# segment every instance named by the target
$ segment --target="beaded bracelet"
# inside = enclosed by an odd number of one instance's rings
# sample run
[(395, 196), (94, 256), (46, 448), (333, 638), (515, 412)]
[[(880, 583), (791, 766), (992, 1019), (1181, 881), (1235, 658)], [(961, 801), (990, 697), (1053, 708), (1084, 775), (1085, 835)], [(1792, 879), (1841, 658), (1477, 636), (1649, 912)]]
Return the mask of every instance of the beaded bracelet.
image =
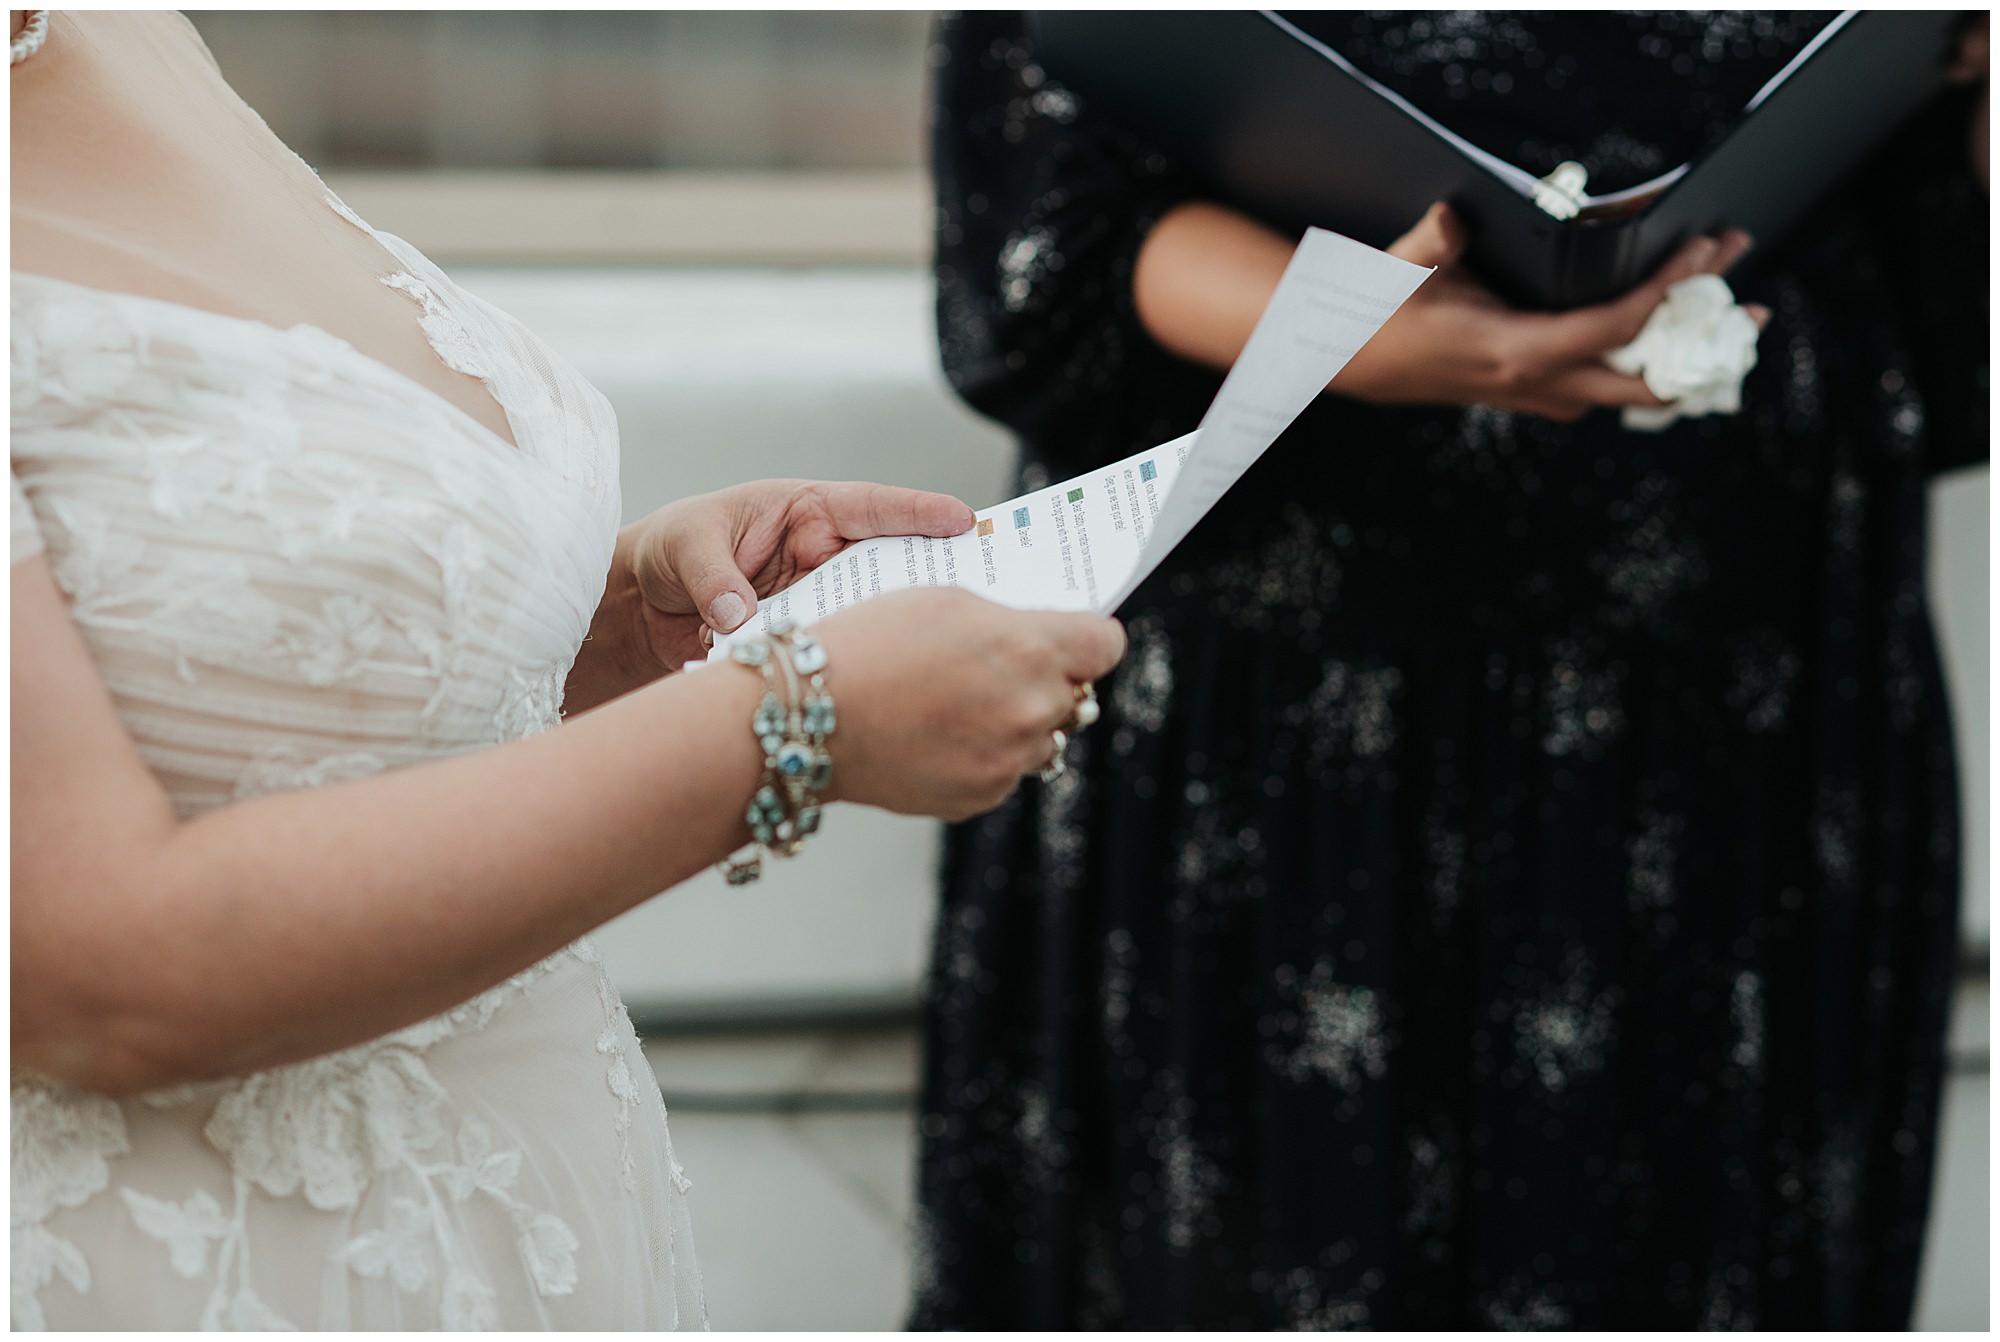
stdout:
[(727, 885), (742, 886), (758, 880), (762, 873), (762, 853), (787, 858), (798, 854), (806, 838), (818, 831), (832, 764), (825, 741), (835, 728), (834, 702), (825, 685), (826, 652), (820, 643), (797, 630), (791, 620), (779, 620), (766, 634), (737, 642), (729, 651), (733, 661), (761, 672), (767, 688), (752, 718), (752, 729), (764, 753), (764, 772), (745, 813), (753, 843), (721, 864)]

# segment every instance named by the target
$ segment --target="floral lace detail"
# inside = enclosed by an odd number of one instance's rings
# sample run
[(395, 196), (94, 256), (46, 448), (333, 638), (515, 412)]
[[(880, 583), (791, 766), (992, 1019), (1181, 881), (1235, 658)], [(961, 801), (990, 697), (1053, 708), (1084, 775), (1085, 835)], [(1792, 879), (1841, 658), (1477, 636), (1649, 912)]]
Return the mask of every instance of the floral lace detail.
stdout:
[(186, 1279), (196, 1279), (208, 1270), (210, 1243), (216, 1244), (215, 1280), (200, 1320), (202, 1331), (297, 1331), (296, 1326), (281, 1316), (258, 1295), (249, 1281), (249, 1239), (247, 1225), (248, 1184), (239, 1178), (234, 1181), (234, 1214), (226, 1215), (211, 1194), (201, 1189), (180, 1203), (157, 1199), (126, 1187), (119, 1191), (139, 1231), (167, 1247), (173, 1272)]
[[(238, 1195), (232, 1216), (203, 1190), (176, 1204), (127, 1189), (119, 1190), (139, 1230), (166, 1246), (173, 1271), (192, 1280), (209, 1270), (209, 1246), (216, 1244), (215, 1281), (202, 1327), (291, 1327), (257, 1297), (250, 1283), (250, 1245), (244, 1214), (252, 1187), (277, 1198), (300, 1195), (320, 1210), (356, 1210), (374, 1180), (389, 1173), (414, 1177), (422, 1198), (395, 1195), (383, 1225), (350, 1239), (339, 1256), (356, 1275), (389, 1279), (406, 1294), (438, 1287), (443, 1326), (458, 1329), (495, 1327), (494, 1290), (473, 1265), (445, 1208), (481, 1195), (499, 1206), (513, 1223), (520, 1262), (540, 1296), (566, 1296), (575, 1289), (577, 1238), (566, 1222), (521, 1200), (514, 1191), (522, 1166), (522, 1151), (497, 1149), (487, 1124), (463, 1117), (452, 1140), (450, 1098), (423, 1060), (424, 1051), (462, 1031), (483, 1030), (507, 1001), (518, 996), (572, 950), (565, 950), (444, 1014), (367, 1044), (224, 1084), (203, 1136), (229, 1159)], [(83, 1192), (66, 1205), (77, 1205), (108, 1182), (102, 1160), (70, 1180)], [(191, 1086), (147, 1097), (162, 1107), (198, 1098), (212, 1087)]]
[(208, 1191), (200, 1190), (181, 1203), (168, 1202), (142, 1194), (128, 1187), (119, 1191), (140, 1231), (168, 1246), (173, 1271), (185, 1278), (194, 1279), (206, 1271), (210, 1241), (222, 1241), (229, 1232), (231, 1222)]
[[(298, 1193), (322, 1211), (357, 1207), (373, 1176), (406, 1167), (447, 1140), (450, 1097), (424, 1062), (424, 1052), (461, 1033), (483, 1031), (506, 1004), (521, 995), (568, 953), (565, 949), (442, 1014), (357, 1046), (256, 1074), (227, 1085), (201, 1134), (228, 1158), (235, 1173), (278, 1199)], [(196, 1098), (201, 1088), (181, 1088), (177, 1096)]]
[[(549, 406), (536, 407), (551, 442), (495, 459), (490, 433), (477, 436), (435, 396), (417, 392), (408, 408), (382, 410), (411, 441), (411, 458), (364, 421), (373, 446), (358, 454), (325, 426), (359, 397), (411, 391), (347, 344), (307, 326), (288, 331), (31, 276), (16, 294), (10, 367), (15, 396), (13, 463), (55, 579), (92, 648), (162, 656), (181, 686), (215, 685), (204, 711), (235, 718), (245, 702), (220, 684), (241, 673), (301, 691), (365, 686), (368, 705), (412, 704), (416, 718), (367, 730), (401, 748), (360, 750), (273, 722), (239, 777), (206, 778), (192, 791), (165, 780), (183, 813), (291, 786), (319, 786), (455, 748), (519, 739), (559, 722), (563, 687), (601, 587), (587, 576), (609, 560), (616, 502), (557, 489), (540, 468), (516, 465), (534, 454), (581, 457), (577, 429)], [(435, 336), (450, 317), (435, 282), (413, 279)], [(228, 346), (229, 359), (209, 357), (179, 329), (191, 322)], [(63, 454), (73, 434), (88, 455), (73, 465)]]
[(577, 954), (574, 944), (551, 955), (446, 1012), (403, 1029), (374, 1042), (421, 1050), (461, 1033), (474, 1033), (487, 1029), (500, 1009), (550, 972), (562, 961)]
[(97, 406), (119, 395), (138, 372), (138, 360), (129, 328), (108, 308), (85, 305), (59, 305), (47, 313), (33, 326), (16, 324), (10, 339), (10, 395), (13, 406), (24, 407), (45, 396), (61, 412)]
[(384, 1040), (250, 1076), (222, 1097), (203, 1131), (210, 1143), (229, 1157), (233, 1170), (274, 1197), (303, 1193), (310, 1205), (323, 1210), (355, 1208), (374, 1173), (393, 1170), (444, 1139), (448, 1097), (413, 1047)]
[[(625, 1042), (635, 1037), (628, 1012), (617, 994), (595, 948), (586, 937), (573, 945), (572, 950), (592, 968), (605, 1023), (596, 1041), (596, 1051), (607, 1060), (607, 1086), (619, 1105), (614, 1124), (619, 1139), (624, 1183), (629, 1192), (636, 1188), (635, 1163), (630, 1141), (635, 1108), (642, 1096), (630, 1065)], [(682, 1192), (687, 1191), (685, 1178), (676, 1162), (673, 1175)]]
[(498, 741), (521, 739), (559, 724), (570, 662), (551, 666), (536, 675), (517, 670), (510, 673), (510, 690), (495, 715), (495, 725)]
[(87, 1261), (78, 1246), (53, 1234), (40, 1224), (17, 1224), (11, 1227), (11, 1321), (16, 1330), (43, 1330), (47, 1326), (38, 1295), (58, 1275), (79, 1295), (88, 1293), (92, 1281)]
[(570, 1294), (576, 1287), (578, 1239), (566, 1223), (550, 1213), (536, 1211), (513, 1192), (523, 1164), (519, 1150), (497, 1150), (487, 1125), (469, 1118), (458, 1129), (454, 1158), (431, 1164), (411, 1161), (408, 1166), (420, 1182), (424, 1198), (393, 1197), (385, 1225), (351, 1239), (337, 1255), (359, 1276), (390, 1279), (405, 1294), (416, 1294), (442, 1279), (440, 1299), (444, 1327), (456, 1330), (494, 1327), (493, 1290), (458, 1249), (443, 1197), (458, 1205), (481, 1195), (497, 1204), (512, 1221), (522, 1265), (538, 1294), (546, 1298)]
[(367, 777), (388, 767), (388, 761), (380, 755), (367, 752), (344, 752), (310, 760), (295, 746), (281, 745), (269, 748), (249, 762), (238, 776), (233, 794), (235, 800), (295, 789), (321, 787), (332, 783)]
[(490, 379), (492, 372), (469, 333), (426, 281), (409, 272), (397, 272), (381, 277), (382, 284), (412, 299), (421, 308), (420, 324), (427, 340), (446, 366), (457, 372), (485, 380)]
[(109, 1184), (109, 1159), (130, 1151), (122, 1114), (115, 1102), (37, 1078), (19, 1077), (11, 1083), (12, 1114), (11, 1209), (13, 1226), (43, 1221), (60, 1207), (78, 1207)]
[(75, 1244), (50, 1232), (44, 1223), (59, 1208), (81, 1206), (110, 1184), (110, 1159), (130, 1151), (123, 1115), (114, 1102), (34, 1078), (17, 1078), (12, 1082), (11, 1243), (11, 1318), (15, 1329), (42, 1329), (46, 1324), (38, 1294), (59, 1275), (79, 1295), (90, 1290), (91, 1276), (85, 1256)]
[[(615, 470), (608, 477), (599, 454), (553, 450), (545, 438), (565, 436), (559, 431), (564, 415), (547, 406), (517, 402), (503, 393), (510, 382), (504, 360), (497, 364), (488, 352), (495, 349), (540, 360), (543, 353), (530, 347), (513, 323), (495, 324), (493, 310), (455, 287), (407, 242), (373, 228), (320, 183), (328, 207), (378, 244), (398, 268), (379, 277), (379, 282), (411, 299), (419, 308), (419, 325), (439, 360), (453, 370), (482, 380), (503, 409), (519, 450), (595, 496), (615, 486)], [(606, 409), (606, 427), (616, 432)]]

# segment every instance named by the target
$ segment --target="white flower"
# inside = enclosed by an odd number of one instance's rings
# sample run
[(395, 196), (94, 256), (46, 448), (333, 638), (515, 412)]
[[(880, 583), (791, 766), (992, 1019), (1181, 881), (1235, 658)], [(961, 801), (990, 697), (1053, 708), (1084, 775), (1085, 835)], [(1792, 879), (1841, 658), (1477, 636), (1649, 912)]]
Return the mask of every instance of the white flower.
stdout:
[(538, 1213), (520, 1233), (519, 1248), (539, 1293), (545, 1296), (568, 1295), (574, 1290), (578, 1274), (574, 1255), (580, 1242), (565, 1222), (550, 1213)]
[(184, 1278), (194, 1279), (206, 1269), (209, 1241), (222, 1239), (228, 1233), (230, 1222), (215, 1199), (204, 1190), (199, 1190), (182, 1203), (167, 1202), (138, 1192), (128, 1187), (119, 1190), (139, 1229), (168, 1246), (172, 1269)]
[(38, 339), (31, 357), (37, 359), (33, 392), (78, 407), (98, 407), (106, 404), (137, 369), (134, 333), (111, 311), (111, 305), (52, 302), (41, 306), (35, 315)]
[(11, 1229), (10, 1243), (12, 1297), (11, 1302), (11, 1325), (18, 1330), (44, 1330), (47, 1325), (38, 1297), (39, 1290), (59, 1274), (78, 1295), (90, 1291), (91, 1278), (87, 1262), (76, 1245), (53, 1234), (39, 1225), (16, 1223)]
[(1726, 279), (1705, 273), (1675, 283), (1631, 343), (1606, 355), (1605, 362), (1620, 373), (1641, 375), (1651, 393), (1670, 403), (1663, 407), (1627, 407), (1622, 418), (1626, 429), (1657, 432), (1682, 417), (1739, 411), (1742, 379), (1756, 365), (1757, 326), (1747, 312), (1737, 305)]
[(607, 1084), (612, 1094), (626, 1106), (636, 1103), (641, 1096), (632, 1074), (622, 1040), (613, 1025), (606, 1025), (596, 1042), (596, 1050), (608, 1059)]
[(38, 1291), (59, 1275), (78, 1293), (88, 1292), (92, 1280), (87, 1261), (77, 1246), (47, 1230), (42, 1223), (59, 1208), (78, 1208), (109, 1185), (109, 1159), (130, 1152), (123, 1114), (113, 1101), (37, 1079), (21, 1078), (11, 1084), (11, 1310), (13, 1326), (25, 1329), (45, 1327)]
[(298, 670), (311, 685), (325, 687), (355, 676), (380, 647), (388, 631), (386, 621), (372, 603), (356, 597), (343, 595), (322, 599), (320, 617), (294, 637)]
[(475, 1331), (491, 1329), (498, 1325), (492, 1290), (485, 1282), (468, 1272), (460, 1271), (447, 1280), (442, 1303), (442, 1321), (444, 1329), (452, 1331)]
[(431, 1242), (435, 1233), (434, 1216), (424, 1205), (406, 1196), (392, 1199), (386, 1225), (353, 1238), (338, 1253), (355, 1273), (369, 1278), (390, 1278), (402, 1292), (415, 1292), (428, 1284), (432, 1277)]
[(393, 1168), (446, 1140), (443, 1117), (449, 1097), (415, 1051), (380, 1041), (331, 1055), (253, 1075), (220, 1101), (204, 1132), (209, 1141), (232, 1160), (236, 1172), (279, 1198), (303, 1190), (308, 1201), (321, 1211), (356, 1207), (374, 1172)]
[(86, 499), (56, 496), (50, 500), (51, 511), (67, 538), (67, 546), (56, 549), (54, 577), (76, 606), (86, 607), (101, 598), (113, 600), (131, 588), (148, 549), (145, 541), (117, 523), (108, 508)]
[(162, 433), (150, 437), (145, 441), (146, 468), (151, 477), (150, 502), (160, 516), (177, 521), (186, 521), (237, 487), (240, 473), (237, 461), (214, 451), (211, 438), (197, 433)]
[(17, 1233), (22, 1225), (39, 1224), (61, 1207), (77, 1208), (109, 1185), (109, 1158), (130, 1152), (122, 1111), (113, 1101), (45, 1081), (16, 1080), (11, 1087), (11, 1222)]
[(455, 1201), (463, 1201), (481, 1189), (497, 1197), (506, 1196), (520, 1173), (522, 1154), (519, 1150), (494, 1151), (490, 1129), (477, 1119), (466, 1119), (459, 1130), (458, 1143), (461, 1164), (446, 1166), (441, 1175), (442, 1182)]
[(388, 761), (381, 756), (365, 752), (343, 752), (312, 759), (294, 745), (287, 743), (260, 752), (244, 765), (233, 788), (232, 796), (238, 800), (285, 790), (322, 787), (337, 782), (367, 777), (388, 768)]

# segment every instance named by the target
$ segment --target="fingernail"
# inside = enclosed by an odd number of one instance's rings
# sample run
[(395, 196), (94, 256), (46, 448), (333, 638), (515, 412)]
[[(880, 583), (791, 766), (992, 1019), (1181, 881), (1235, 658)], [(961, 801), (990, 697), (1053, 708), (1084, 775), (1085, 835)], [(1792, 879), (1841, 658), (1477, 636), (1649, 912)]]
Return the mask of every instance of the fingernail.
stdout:
[(712, 627), (724, 633), (731, 632), (741, 624), (747, 615), (747, 608), (742, 598), (732, 591), (724, 593), (713, 600), (709, 608), (709, 621)]
[(1688, 251), (1688, 257), (1695, 265), (1704, 265), (1712, 259), (1719, 249), (1719, 243), (1714, 239), (1703, 237), (1691, 244)]

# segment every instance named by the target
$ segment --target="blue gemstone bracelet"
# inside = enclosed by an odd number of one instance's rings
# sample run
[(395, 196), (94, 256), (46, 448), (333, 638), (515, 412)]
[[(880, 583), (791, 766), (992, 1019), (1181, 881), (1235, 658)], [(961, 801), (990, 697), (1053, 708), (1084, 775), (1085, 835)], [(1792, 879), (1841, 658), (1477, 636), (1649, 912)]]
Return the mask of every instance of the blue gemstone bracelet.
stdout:
[(767, 688), (752, 717), (752, 730), (764, 755), (764, 771), (745, 812), (753, 842), (721, 865), (730, 886), (748, 885), (762, 876), (762, 856), (793, 857), (820, 825), (824, 795), (831, 779), (832, 762), (825, 743), (835, 728), (834, 702), (825, 685), (826, 651), (818, 641), (798, 630), (791, 620), (780, 620), (766, 633), (735, 644), (730, 654), (733, 661), (760, 672)]

